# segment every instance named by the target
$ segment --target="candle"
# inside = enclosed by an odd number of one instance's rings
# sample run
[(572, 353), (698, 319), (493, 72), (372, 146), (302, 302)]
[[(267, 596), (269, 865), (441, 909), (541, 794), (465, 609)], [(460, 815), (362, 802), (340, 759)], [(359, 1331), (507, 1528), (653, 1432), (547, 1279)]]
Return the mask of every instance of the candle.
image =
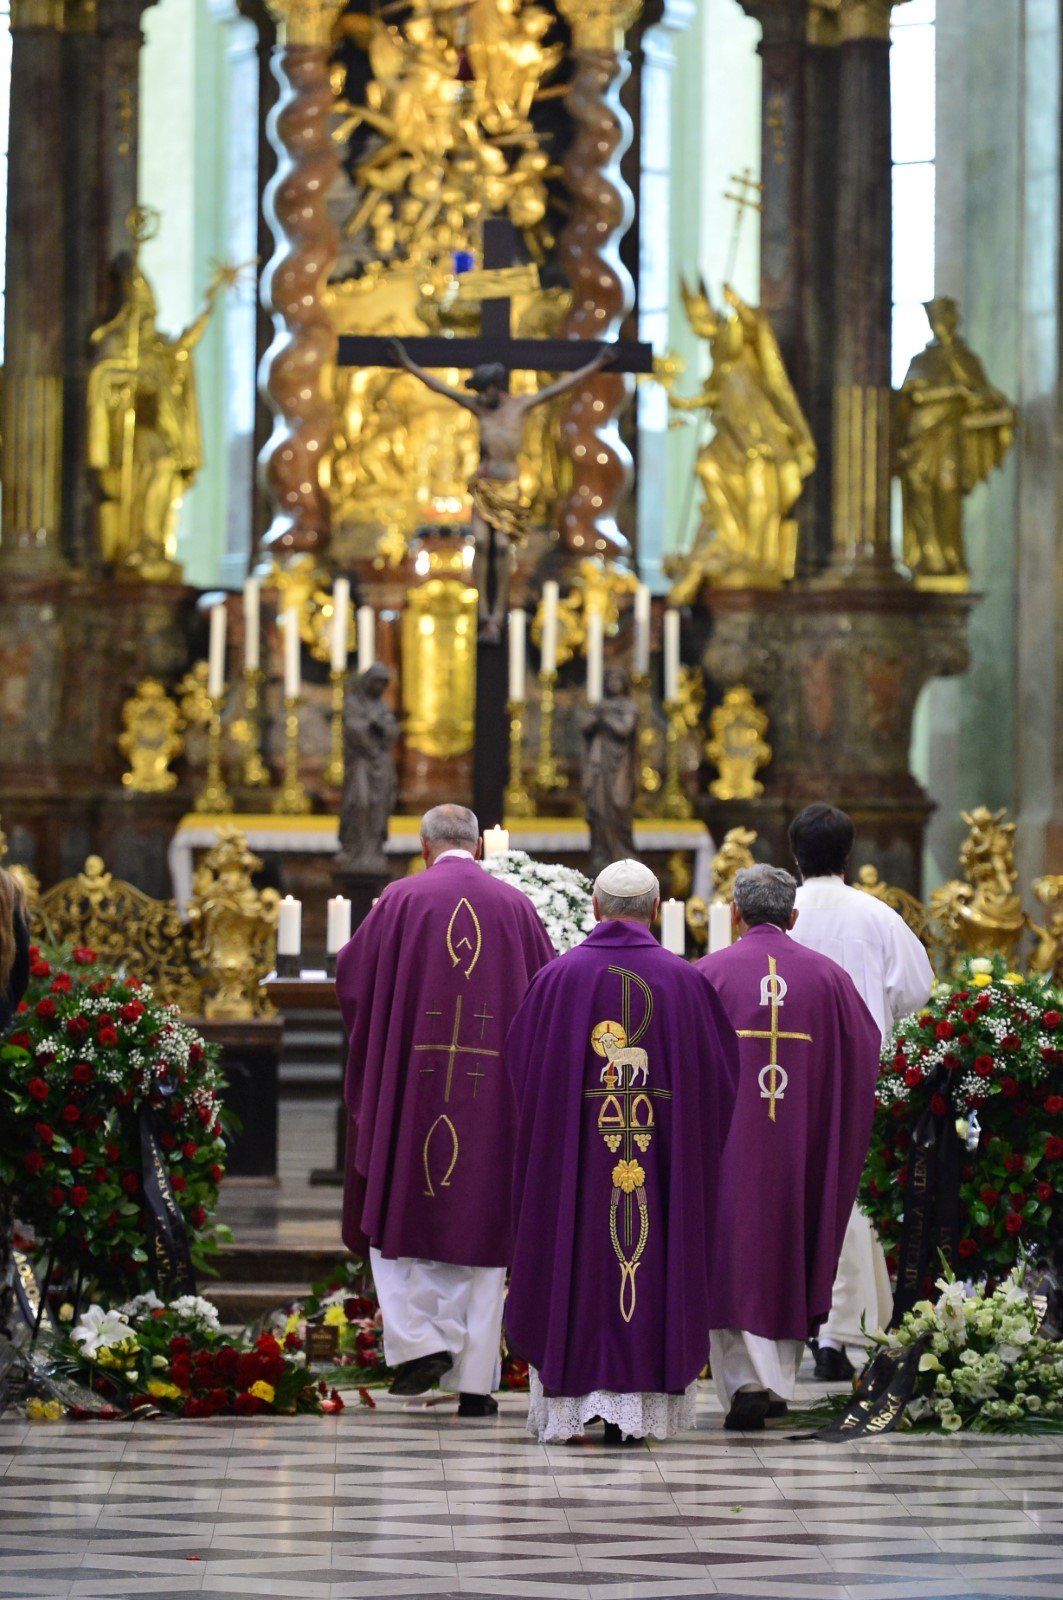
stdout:
[(667, 609), (664, 614), (664, 672), (663, 693), (666, 704), (678, 700), (679, 686), (679, 663), (680, 619), (679, 612), (674, 609)]
[(708, 943), (709, 954), (728, 947), (732, 941), (732, 924), (731, 907), (726, 904), (714, 903), (709, 906)]
[(351, 936), (351, 919), (352, 909), (350, 900), (341, 896), (328, 899), (327, 904), (327, 927), (326, 946), (327, 954), (334, 955), (348, 942)]
[(300, 689), (300, 644), (298, 612), (294, 607), (285, 612), (283, 618), (284, 640), (284, 689), (285, 697), (290, 700), (299, 698)]
[(526, 614), (521, 608), (509, 611), (508, 624), (508, 665), (509, 681), (508, 694), (510, 702), (521, 703), (525, 700), (525, 670)]
[(372, 605), (362, 605), (357, 610), (358, 669), (359, 675), (368, 670), (375, 662), (375, 639), (376, 617)]
[(257, 670), (260, 665), (260, 583), (255, 577), (250, 577), (244, 582), (243, 593), (244, 638), (244, 666), (247, 671)]
[(553, 674), (557, 667), (559, 585), (555, 580), (549, 580), (543, 584), (542, 599), (541, 672), (545, 675)]
[(586, 656), (587, 662), (586, 695), (588, 703), (597, 704), (602, 699), (603, 679), (604, 620), (601, 612), (591, 612), (586, 619)]
[(277, 956), (299, 956), (301, 949), (301, 927), (302, 903), (288, 895), (283, 898), (278, 908), (277, 937)]
[(503, 827), (497, 826), (485, 830), (483, 835), (484, 849), (484, 856), (491, 856), (509, 851), (509, 832)]
[(208, 696), (213, 700), (221, 699), (224, 690), (226, 635), (226, 607), (223, 602), (210, 607), (209, 657), (208, 668)]
[(670, 897), (661, 907), (661, 943), (664, 948), (679, 956), (685, 955), (685, 903)]
[(348, 617), (350, 597), (350, 582), (344, 578), (337, 578), (334, 583), (333, 592), (333, 608), (330, 643), (331, 649), (331, 669), (335, 674), (346, 670), (348, 650)]
[(650, 651), (650, 621), (651, 615), (650, 592), (647, 585), (640, 583), (635, 593), (634, 604), (634, 638), (633, 669), (636, 676), (645, 676), (649, 673)]

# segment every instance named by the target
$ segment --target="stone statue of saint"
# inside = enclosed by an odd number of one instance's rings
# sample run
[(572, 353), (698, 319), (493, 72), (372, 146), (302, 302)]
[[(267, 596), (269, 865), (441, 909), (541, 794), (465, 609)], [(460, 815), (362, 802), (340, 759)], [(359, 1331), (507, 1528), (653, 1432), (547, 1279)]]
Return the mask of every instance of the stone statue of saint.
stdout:
[(605, 350), (588, 365), (530, 394), (510, 394), (507, 389), (507, 371), (499, 362), (476, 367), (463, 390), (453, 388), (413, 361), (399, 341), (392, 342), (398, 362), (434, 392), (447, 397), (475, 415), (479, 425), (479, 465), (468, 485), (473, 504), (472, 523), (476, 552), (472, 578), (479, 592), (480, 638), (500, 641), (507, 610), (513, 551), (527, 532), (529, 509), (519, 490), (519, 461), (526, 419), (532, 410), (572, 390), (608, 363), (611, 354)]
[(376, 663), (349, 683), (344, 712), (345, 765), (339, 829), (340, 849), (336, 864), (341, 872), (371, 875), (387, 875), (385, 849), (389, 820), (397, 797), (397, 780), (392, 748), (399, 735), (399, 722), (383, 697), (390, 682), (390, 671), (381, 663)]
[(894, 469), (901, 481), (905, 562), (919, 586), (965, 591), (969, 581), (963, 538), (963, 499), (1001, 463), (1013, 439), (1016, 412), (1004, 395), (990, 384), (981, 361), (958, 334), (959, 317), (955, 300), (941, 296), (925, 303), (933, 338), (913, 359), (894, 403)]
[(638, 792), (638, 752), (639, 710), (631, 692), (630, 676), (624, 667), (609, 667), (604, 674), (603, 697), (584, 717), (582, 731), (585, 749), (580, 792), (590, 833), (590, 875), (593, 879), (608, 863), (634, 857), (633, 823), (635, 803)]

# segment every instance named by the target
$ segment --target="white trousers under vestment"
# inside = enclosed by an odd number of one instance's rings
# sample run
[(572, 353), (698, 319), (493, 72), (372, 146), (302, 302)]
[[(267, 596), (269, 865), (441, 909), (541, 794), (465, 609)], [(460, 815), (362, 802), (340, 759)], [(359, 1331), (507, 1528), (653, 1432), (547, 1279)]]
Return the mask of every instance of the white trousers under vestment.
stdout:
[(733, 1329), (713, 1330), (710, 1335), (710, 1359), (712, 1375), (722, 1407), (727, 1413), (736, 1394), (742, 1389), (767, 1390), (775, 1399), (789, 1401), (794, 1397), (797, 1374), (804, 1348), (803, 1341), (768, 1339)]
[(439, 1379), (442, 1388), (458, 1392), (486, 1395), (497, 1386), (500, 1378), (500, 1338), (506, 1274), (504, 1268), (470, 1267), (416, 1258), (384, 1258), (374, 1246), (370, 1248), (370, 1262), (382, 1315), (385, 1359), (390, 1367), (445, 1350), (453, 1357), (453, 1366)]
[(841, 1347), (848, 1345), (865, 1347), (868, 1339), (860, 1329), (863, 1316), (867, 1336), (887, 1327), (892, 1314), (893, 1300), (884, 1252), (870, 1221), (861, 1210), (854, 1208), (847, 1226), (833, 1290), (831, 1311), (826, 1322), (819, 1331), (819, 1338), (829, 1340)]
[(696, 1426), (696, 1381), (691, 1383), (683, 1393), (674, 1395), (654, 1392), (623, 1393), (610, 1391), (595, 1391), (579, 1397), (546, 1397), (536, 1369), (531, 1369), (529, 1376), (529, 1406), (527, 1429), (543, 1443), (563, 1442), (582, 1434), (587, 1424), (596, 1418), (616, 1425), (626, 1435), (636, 1438), (654, 1437), (664, 1439)]

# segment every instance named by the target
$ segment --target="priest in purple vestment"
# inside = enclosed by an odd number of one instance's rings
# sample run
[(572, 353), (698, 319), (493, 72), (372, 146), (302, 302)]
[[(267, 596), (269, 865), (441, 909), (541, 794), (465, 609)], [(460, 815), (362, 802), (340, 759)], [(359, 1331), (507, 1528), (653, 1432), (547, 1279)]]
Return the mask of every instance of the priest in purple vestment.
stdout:
[(517, 1136), (513, 1175), (516, 1235), (505, 1323), (511, 1349), (532, 1366), (528, 1428), (543, 1441), (568, 1439), (595, 1418), (604, 1421), (608, 1444), (653, 1434), (662, 1438), (694, 1424), (696, 1381), (707, 1360), (709, 1344), (709, 1258), (718, 1231), (716, 1214), (720, 1161), (734, 1102), (738, 1068), (737, 1041), (714, 993), (684, 960), (662, 949), (649, 929), (659, 906), (658, 880), (639, 862), (623, 861), (608, 866), (596, 880), (593, 903), (597, 924), (583, 944), (549, 964), (533, 981), (506, 1037), (505, 1063), (517, 1106)]
[(502, 1061), (504, 1036), (531, 978), (556, 953), (528, 896), (481, 869), (479, 826), (472, 811), (445, 804), (426, 812), (420, 834), (427, 872), (389, 885), (337, 959), (337, 993), (349, 1042), (345, 1092), (349, 1117), (342, 1235), (349, 1249), (369, 1255), (383, 1318), (385, 1357), (395, 1372), (392, 1393), (421, 1394), (438, 1381), (460, 1394), (459, 1415), (484, 1416), (498, 1409), (489, 1393), (498, 1383), (502, 1302), (512, 1243), (510, 1188), (514, 1113)]
[(793, 1392), (804, 1343), (830, 1312), (834, 1276), (869, 1143), (880, 1042), (878, 1027), (848, 974), (832, 960), (798, 944), (787, 931), (794, 926), (796, 883), (788, 872), (759, 864), (736, 874), (732, 915), (740, 941), (697, 962), (697, 968), (712, 983), (739, 1038), (741, 1071), (737, 1103), (724, 1156), (718, 1232), (712, 1257), (712, 1372), (730, 1429), (762, 1428), (767, 1416), (784, 1414)]

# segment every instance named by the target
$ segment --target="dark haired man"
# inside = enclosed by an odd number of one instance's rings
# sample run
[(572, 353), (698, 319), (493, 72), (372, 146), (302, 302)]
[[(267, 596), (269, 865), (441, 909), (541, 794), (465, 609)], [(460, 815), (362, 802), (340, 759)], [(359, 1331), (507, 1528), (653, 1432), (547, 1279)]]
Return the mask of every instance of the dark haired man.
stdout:
[[(801, 944), (832, 958), (848, 972), (885, 1038), (895, 1021), (926, 1003), (934, 978), (925, 948), (899, 915), (879, 899), (847, 885), (844, 876), (855, 839), (855, 825), (845, 812), (821, 801), (805, 807), (790, 824), (790, 842), (802, 880), (795, 902), (800, 915), (791, 936)], [(861, 1344), (861, 1318), (869, 1332), (888, 1323), (893, 1307), (884, 1254), (869, 1220), (859, 1209), (854, 1209), (842, 1248), (831, 1311), (816, 1345), (816, 1377), (828, 1381), (843, 1381), (853, 1374), (845, 1346)]]

